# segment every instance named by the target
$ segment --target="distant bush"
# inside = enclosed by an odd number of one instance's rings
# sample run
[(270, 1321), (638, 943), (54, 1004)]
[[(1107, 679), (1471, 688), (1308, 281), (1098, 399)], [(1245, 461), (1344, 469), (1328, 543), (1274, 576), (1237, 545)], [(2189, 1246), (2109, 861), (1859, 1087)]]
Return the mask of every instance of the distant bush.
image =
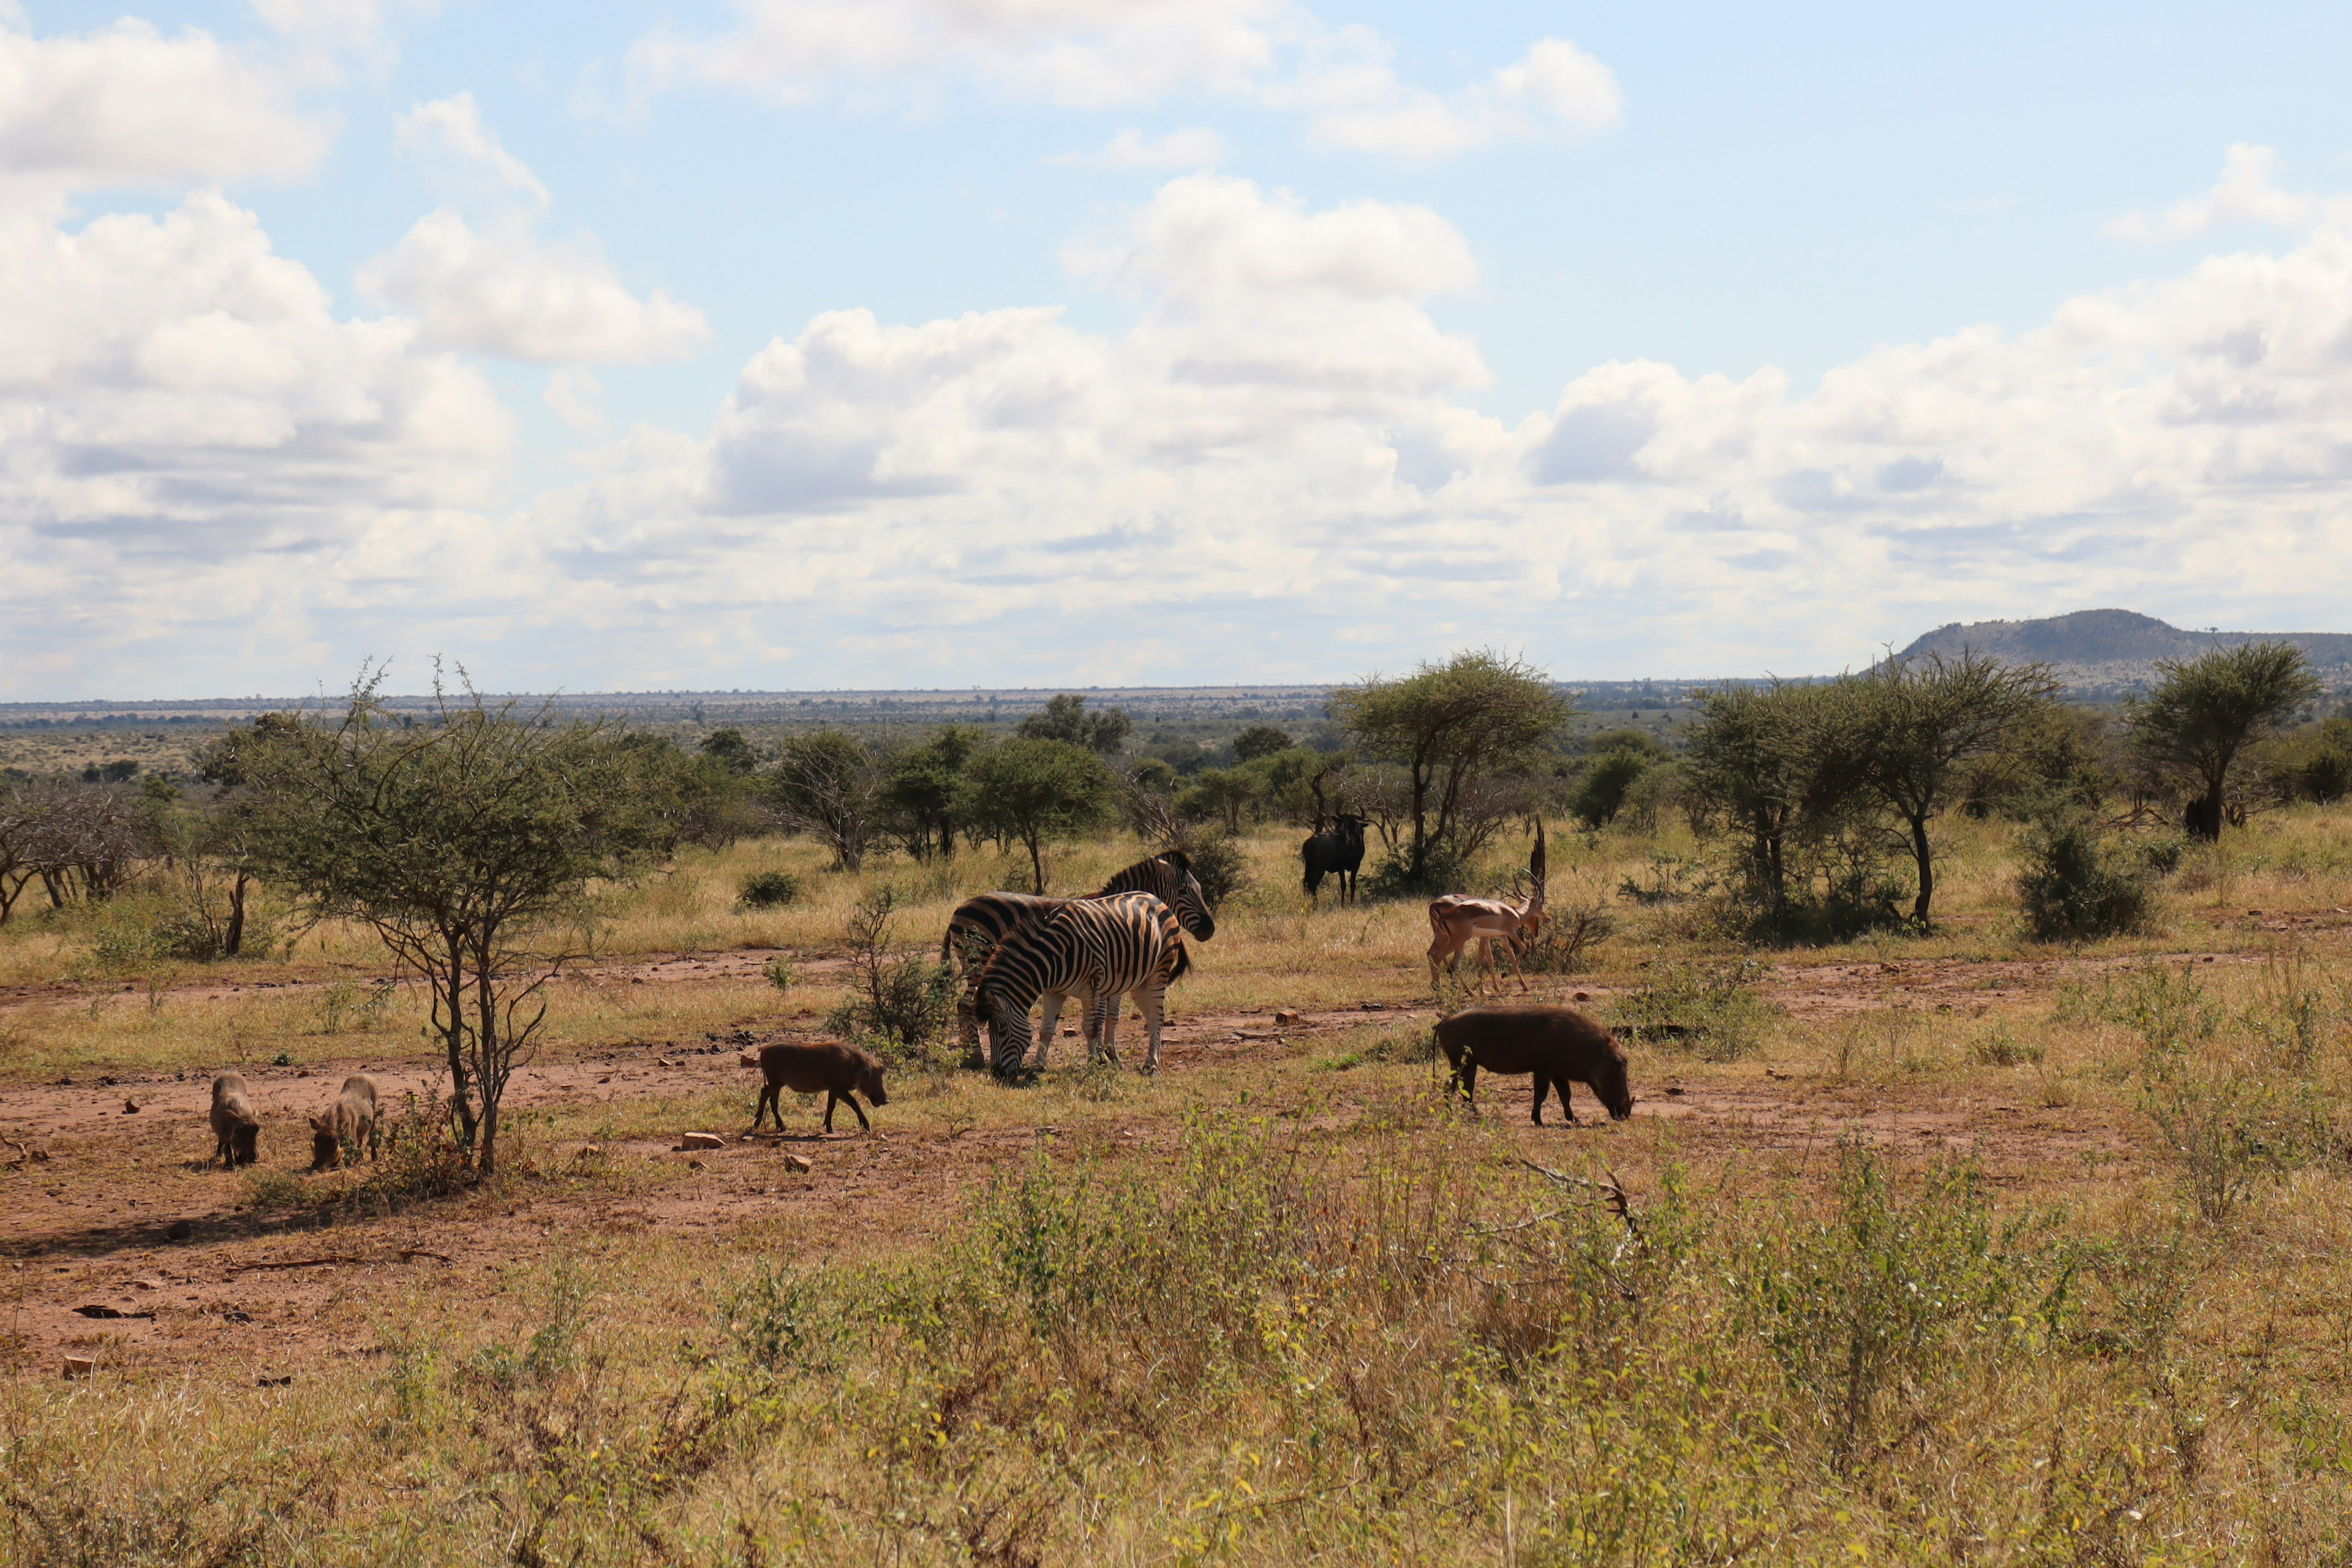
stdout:
[(1634, 787), (1654, 765), (1652, 757), (1630, 748), (1612, 751), (1594, 762), (1568, 800), (1570, 809), (1588, 829), (1597, 829), (1613, 823), (1627, 803)]
[(1614, 1011), (1620, 1023), (1631, 1028), (1636, 1038), (1677, 1042), (1708, 1061), (1729, 1062), (1749, 1055), (1759, 1046), (1772, 1010), (1753, 988), (1769, 970), (1757, 960), (1744, 958), (1725, 963), (1654, 963), (1644, 969), (1643, 981), (1620, 997)]
[(2025, 863), (2017, 886), (2032, 933), (2044, 941), (2080, 940), (2144, 930), (2154, 915), (2156, 874), (2147, 858), (2119, 845), (2084, 811), (2058, 806), (2043, 813), (2028, 828), (2021, 846)]
[(754, 874), (744, 879), (740, 885), (737, 902), (740, 908), (763, 910), (791, 905), (798, 899), (803, 889), (800, 880), (790, 873), (780, 871), (766, 871)]
[(1246, 857), (1234, 838), (1225, 834), (1196, 833), (1185, 835), (1181, 847), (1189, 858), (1192, 874), (1201, 886), (1202, 895), (1213, 910), (1223, 906), (1229, 898), (1247, 888), (1252, 879)]

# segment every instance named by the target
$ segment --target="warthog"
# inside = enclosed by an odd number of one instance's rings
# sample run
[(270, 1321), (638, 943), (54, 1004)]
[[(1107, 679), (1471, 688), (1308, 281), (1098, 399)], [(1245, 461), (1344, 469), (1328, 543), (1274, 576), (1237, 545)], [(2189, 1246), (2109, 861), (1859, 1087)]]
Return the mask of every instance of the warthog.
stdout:
[(225, 1168), (257, 1162), (259, 1123), (249, 1099), (246, 1081), (240, 1073), (229, 1072), (218, 1075), (213, 1082), (209, 1121), (216, 1140), (216, 1154)]
[(1479, 1069), (1504, 1075), (1533, 1074), (1532, 1121), (1541, 1126), (1545, 1098), (1556, 1084), (1560, 1106), (1570, 1122), (1577, 1121), (1570, 1100), (1570, 1084), (1583, 1083), (1602, 1102), (1614, 1121), (1629, 1118), (1633, 1106), (1625, 1056), (1607, 1030), (1579, 1011), (1564, 1005), (1469, 1008), (1441, 1022), (1434, 1030), (1465, 1099), (1475, 1103), (1475, 1086)]
[(341, 1163), (345, 1148), (355, 1152), (364, 1139), (372, 1160), (378, 1156), (377, 1087), (364, 1075), (352, 1075), (344, 1080), (336, 1101), (323, 1114), (310, 1118), (314, 1144), (313, 1172), (332, 1169)]
[(740, 1064), (760, 1068), (764, 1079), (751, 1129), (756, 1131), (772, 1110), (779, 1131), (782, 1129), (779, 1095), (784, 1088), (802, 1094), (826, 1093), (824, 1130), (830, 1133), (836, 1103), (848, 1103), (865, 1131), (872, 1126), (855, 1095), (861, 1092), (877, 1109), (887, 1103), (881, 1062), (867, 1052), (839, 1041), (779, 1043), (739, 1054)]

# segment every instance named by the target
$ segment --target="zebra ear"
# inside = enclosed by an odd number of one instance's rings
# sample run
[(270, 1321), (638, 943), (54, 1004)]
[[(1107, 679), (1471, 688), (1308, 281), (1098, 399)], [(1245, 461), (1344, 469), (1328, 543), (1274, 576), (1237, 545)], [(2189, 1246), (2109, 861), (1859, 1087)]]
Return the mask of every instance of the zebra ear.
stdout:
[(1181, 848), (1171, 848), (1163, 852), (1160, 858), (1178, 869), (1189, 871), (1191, 868), (1191, 860), (1188, 853)]

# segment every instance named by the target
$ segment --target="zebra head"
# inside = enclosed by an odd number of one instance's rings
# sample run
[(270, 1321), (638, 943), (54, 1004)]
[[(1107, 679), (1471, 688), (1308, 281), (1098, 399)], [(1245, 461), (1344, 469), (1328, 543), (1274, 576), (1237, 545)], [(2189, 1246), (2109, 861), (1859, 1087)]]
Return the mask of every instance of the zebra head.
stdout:
[(1189, 855), (1181, 849), (1171, 849), (1156, 858), (1157, 862), (1168, 869), (1164, 887), (1148, 889), (1156, 892), (1176, 911), (1180, 922), (1188, 935), (1205, 942), (1214, 936), (1215, 922), (1199, 882), (1192, 871)]
[(1030, 1009), (1035, 999), (1034, 989), (1019, 984), (1013, 975), (1000, 971), (994, 960), (1005, 951), (1000, 947), (966, 994), (966, 1005), (980, 1023), (986, 1025), (990, 1069), (997, 1078), (1009, 1079), (1018, 1074), (1034, 1042)]

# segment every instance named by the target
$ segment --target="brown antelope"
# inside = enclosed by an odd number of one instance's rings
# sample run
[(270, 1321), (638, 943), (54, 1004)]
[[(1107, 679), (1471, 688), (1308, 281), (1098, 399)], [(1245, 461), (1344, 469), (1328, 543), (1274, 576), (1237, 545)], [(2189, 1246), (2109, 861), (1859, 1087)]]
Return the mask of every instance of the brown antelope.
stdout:
[[(1506, 942), (1517, 970), (1519, 956), (1538, 931), (1545, 916), (1546, 856), (1543, 831), (1538, 819), (1529, 865), (1531, 890), (1522, 902), (1447, 894), (1431, 901), (1428, 911), (1433, 936), (1428, 953), (1433, 990), (1438, 985), (1441, 963), (1448, 973), (1457, 971), (1463, 951), (1474, 941), (1480, 942), (1481, 970), (1492, 973), (1494, 943)], [(1519, 976), (1523, 989), (1525, 984), (1523, 970)]]

